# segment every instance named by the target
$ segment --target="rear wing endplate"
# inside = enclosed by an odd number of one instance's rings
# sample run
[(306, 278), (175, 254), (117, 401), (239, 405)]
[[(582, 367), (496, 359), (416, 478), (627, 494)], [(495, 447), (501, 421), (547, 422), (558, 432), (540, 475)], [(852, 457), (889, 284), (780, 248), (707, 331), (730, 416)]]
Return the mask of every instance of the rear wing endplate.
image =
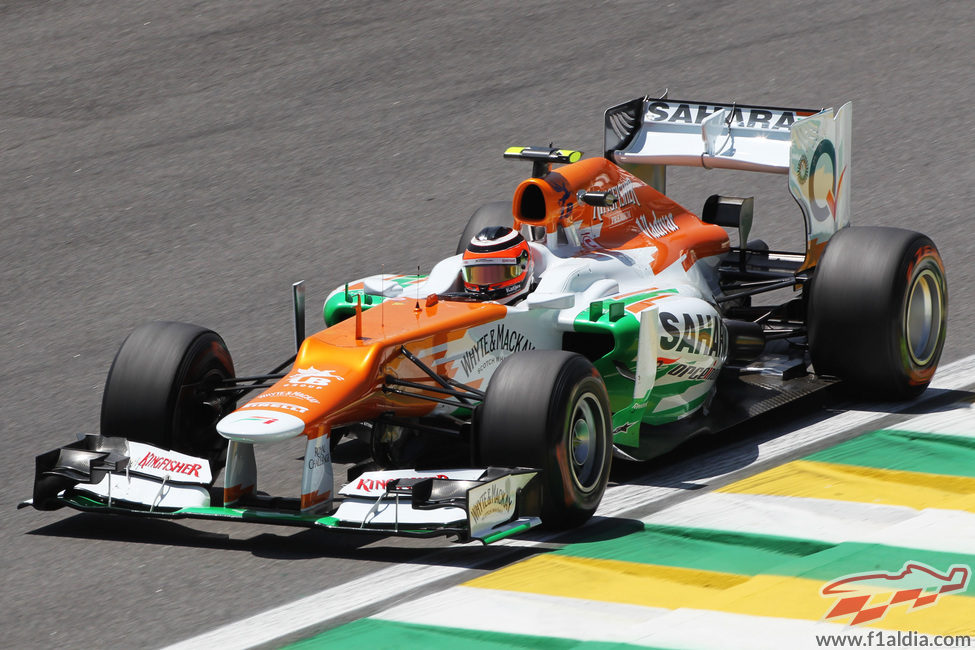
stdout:
[(605, 116), (605, 154), (607, 158), (639, 177), (659, 191), (665, 192), (667, 166), (695, 166), (710, 169), (727, 169), (788, 174), (790, 192), (799, 204), (806, 224), (807, 244), (805, 268), (813, 267), (832, 233), (849, 224), (852, 103), (847, 103), (836, 111), (687, 101), (642, 97), (607, 109)]

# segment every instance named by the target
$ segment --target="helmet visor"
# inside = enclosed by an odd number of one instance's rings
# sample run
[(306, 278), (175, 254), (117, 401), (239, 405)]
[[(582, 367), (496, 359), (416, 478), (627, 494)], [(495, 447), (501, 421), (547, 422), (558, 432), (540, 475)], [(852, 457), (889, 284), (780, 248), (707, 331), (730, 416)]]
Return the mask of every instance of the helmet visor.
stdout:
[(506, 282), (516, 278), (524, 272), (524, 265), (517, 263), (512, 264), (481, 264), (463, 267), (463, 275), (466, 283), (482, 286), (487, 286)]

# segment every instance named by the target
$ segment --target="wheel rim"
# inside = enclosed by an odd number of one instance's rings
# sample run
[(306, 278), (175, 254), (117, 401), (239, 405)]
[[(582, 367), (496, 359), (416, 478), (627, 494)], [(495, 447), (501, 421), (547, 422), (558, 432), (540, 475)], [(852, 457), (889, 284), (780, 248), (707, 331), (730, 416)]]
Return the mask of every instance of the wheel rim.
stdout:
[(908, 298), (905, 317), (907, 346), (912, 360), (917, 366), (924, 366), (929, 363), (937, 350), (943, 319), (943, 299), (938, 278), (932, 269), (924, 269), (914, 280)]
[(599, 400), (593, 393), (584, 393), (576, 403), (572, 414), (569, 445), (569, 451), (573, 480), (582, 490), (590, 490), (598, 484), (604, 454), (603, 443), (604, 438), (602, 410)]
[(216, 433), (215, 426), (218, 420), (234, 410), (237, 401), (233, 399), (221, 399), (214, 389), (231, 376), (225, 369), (218, 367), (197, 370), (185, 378), (176, 398), (177, 402), (174, 412), (173, 431), (173, 443), (188, 453), (193, 453), (217, 462), (224, 454), (226, 441)]

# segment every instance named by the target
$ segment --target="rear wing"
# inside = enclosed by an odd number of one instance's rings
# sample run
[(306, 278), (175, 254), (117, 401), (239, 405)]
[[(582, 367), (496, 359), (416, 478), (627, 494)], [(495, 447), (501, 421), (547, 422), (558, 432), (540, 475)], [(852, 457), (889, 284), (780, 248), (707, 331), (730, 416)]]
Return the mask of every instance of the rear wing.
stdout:
[(834, 113), (833, 109), (806, 109), (684, 101), (643, 97), (607, 109), (605, 116), (605, 156), (660, 191), (665, 193), (667, 166), (695, 166), (710, 169), (727, 169), (788, 174), (790, 192), (799, 204), (806, 224), (807, 244), (805, 268), (813, 267), (832, 233), (849, 224), (852, 103), (847, 103)]

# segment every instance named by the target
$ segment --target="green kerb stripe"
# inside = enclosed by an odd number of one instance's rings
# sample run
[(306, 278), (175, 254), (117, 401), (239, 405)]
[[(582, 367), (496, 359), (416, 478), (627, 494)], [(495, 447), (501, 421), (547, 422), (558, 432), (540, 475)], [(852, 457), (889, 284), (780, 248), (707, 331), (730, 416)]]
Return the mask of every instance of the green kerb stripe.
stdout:
[(968, 477), (975, 477), (975, 438), (914, 432), (901, 430), (881, 430), (869, 433), (804, 458), (809, 460), (874, 468)]
[[(339, 650), (374, 650), (388, 648), (423, 648), (427, 650), (455, 650), (459, 648), (474, 650), (505, 650), (513, 648), (522, 648), (526, 650), (637, 650), (648, 650), (648, 647), (615, 642), (579, 641), (571, 639), (512, 634), (453, 628), (446, 628), (372, 619), (363, 619), (326, 632), (318, 636), (287, 646), (287, 650), (311, 650), (316, 649)], [(497, 621), (497, 627), (504, 627), (504, 621)]]
[[(919, 549), (853, 542), (832, 543), (766, 535), (674, 526), (646, 525), (643, 530), (627, 535), (625, 530), (631, 526), (620, 526), (620, 537), (613, 539), (612, 532), (602, 531), (599, 540), (572, 544), (558, 550), (554, 554), (596, 559), (605, 559), (651, 565), (658, 565), (751, 576), (770, 575), (828, 580), (847, 574), (873, 569), (897, 571), (908, 561), (920, 561), (942, 571), (954, 564), (965, 564), (975, 568), (975, 555), (941, 552)], [(974, 580), (964, 595), (975, 596)]]

